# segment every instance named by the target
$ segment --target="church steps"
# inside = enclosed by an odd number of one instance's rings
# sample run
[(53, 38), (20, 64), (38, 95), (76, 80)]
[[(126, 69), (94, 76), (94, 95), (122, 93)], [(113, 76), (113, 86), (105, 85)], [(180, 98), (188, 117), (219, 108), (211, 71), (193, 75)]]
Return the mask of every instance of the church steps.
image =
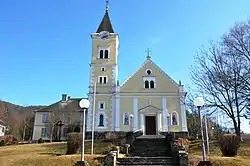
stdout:
[(165, 138), (158, 138), (154, 137), (150, 138), (146, 138), (140, 137), (142, 138), (136, 138), (135, 142), (134, 142), (131, 150), (130, 157), (122, 158), (118, 158), (117, 163), (119, 166), (126, 165), (135, 165), (139, 166), (142, 165), (169, 166), (177, 166), (180, 164), (174, 162), (170, 151), (168, 148), (167, 143)]

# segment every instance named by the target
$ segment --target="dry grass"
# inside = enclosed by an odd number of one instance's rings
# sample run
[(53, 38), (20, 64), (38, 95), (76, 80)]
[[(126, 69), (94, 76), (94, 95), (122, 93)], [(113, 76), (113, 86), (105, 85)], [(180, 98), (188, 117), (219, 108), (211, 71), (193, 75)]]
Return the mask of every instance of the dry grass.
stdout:
[[(234, 157), (223, 157), (219, 148), (216, 144), (215, 142), (211, 142), (210, 145), (210, 155), (208, 156), (208, 160), (212, 161), (213, 165), (216, 166), (240, 166), (250, 166), (250, 140), (245, 140), (242, 144), (241, 142), (240, 148), (238, 152), (238, 156)], [(189, 165), (194, 166), (196, 166), (202, 158), (201, 155), (201, 142), (199, 141), (193, 141), (190, 146), (189, 159)]]
[[(67, 143), (65, 142), (62, 142), (58, 143), (51, 143), (37, 144), (15, 145), (0, 147), (0, 165), (3, 166), (71, 166), (78, 160), (80, 160), (80, 155), (63, 155), (66, 153), (66, 149)], [(104, 142), (97, 141), (95, 144), (95, 153), (98, 154), (104, 154), (107, 149), (109, 144)], [(95, 158), (103, 155), (98, 155), (92, 156), (89, 154), (85, 155), (85, 159), (92, 163), (90, 164), (93, 165), (98, 165), (98, 160)], [(91, 148), (90, 142), (86, 142), (85, 151), (87, 153), (90, 153), (90, 146)]]

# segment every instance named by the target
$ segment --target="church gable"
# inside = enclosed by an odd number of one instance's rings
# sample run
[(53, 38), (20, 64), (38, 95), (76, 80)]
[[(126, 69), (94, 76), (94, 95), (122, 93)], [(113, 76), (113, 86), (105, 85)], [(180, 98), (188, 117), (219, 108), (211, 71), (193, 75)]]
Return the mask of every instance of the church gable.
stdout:
[(150, 59), (147, 59), (143, 65), (133, 74), (126, 80), (121, 84), (121, 89), (120, 87), (121, 92), (135, 92), (133, 93), (142, 92), (150, 92), (167, 93), (171, 92), (174, 93), (178, 92), (178, 84), (172, 79)]

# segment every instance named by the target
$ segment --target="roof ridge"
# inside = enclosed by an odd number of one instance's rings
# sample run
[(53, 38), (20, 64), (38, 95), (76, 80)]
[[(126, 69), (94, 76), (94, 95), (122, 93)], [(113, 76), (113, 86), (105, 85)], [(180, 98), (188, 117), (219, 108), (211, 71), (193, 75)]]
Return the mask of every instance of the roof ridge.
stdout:
[(120, 87), (121, 87), (133, 76), (142, 68), (143, 68), (144, 65), (148, 62), (152, 64), (159, 72), (163, 74), (173, 83), (177, 86), (179, 86), (179, 84), (174, 80), (163, 70), (155, 63), (150, 59), (146, 59), (148, 60), (145, 60), (143, 64), (132, 74), (126, 79), (121, 83)]
[(121, 83), (120, 87), (121, 87), (133, 76), (146, 64), (149, 59), (145, 60), (147, 61), (143, 61), (145, 62), (133, 73), (126, 79)]

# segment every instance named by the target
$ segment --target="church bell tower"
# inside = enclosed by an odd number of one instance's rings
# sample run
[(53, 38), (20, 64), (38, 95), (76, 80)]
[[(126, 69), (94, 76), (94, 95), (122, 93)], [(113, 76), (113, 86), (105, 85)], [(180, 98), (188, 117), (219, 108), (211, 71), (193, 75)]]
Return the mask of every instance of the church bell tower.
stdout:
[(87, 116), (88, 116), (87, 131), (91, 131), (92, 127), (93, 109), (95, 109), (95, 131), (113, 131), (114, 125), (114, 119), (115, 103), (113, 97), (116, 90), (117, 79), (118, 71), (117, 56), (118, 58), (118, 47), (119, 43), (118, 34), (114, 32), (112, 24), (110, 20), (109, 14), (109, 10), (108, 1), (106, 1), (106, 10), (103, 18), (96, 32), (91, 34), (92, 44), (92, 54), (90, 66), (89, 96), (90, 106)]

